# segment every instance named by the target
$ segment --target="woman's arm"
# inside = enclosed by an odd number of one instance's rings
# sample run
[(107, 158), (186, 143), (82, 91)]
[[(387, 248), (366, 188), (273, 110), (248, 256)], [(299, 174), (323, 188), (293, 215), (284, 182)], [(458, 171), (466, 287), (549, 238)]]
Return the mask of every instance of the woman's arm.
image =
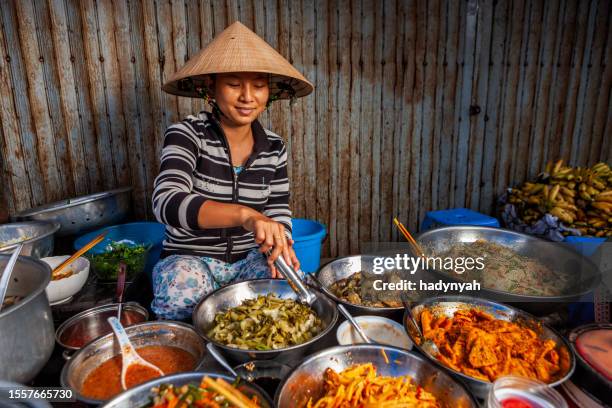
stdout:
[(199, 139), (191, 127), (188, 118), (184, 121), (170, 126), (165, 133), (164, 144), (161, 157), (160, 172), (155, 180), (152, 200), (154, 215), (160, 223), (187, 230), (196, 230), (200, 228), (198, 224), (198, 216), (200, 209), (207, 199), (199, 194), (192, 193), (193, 184), (192, 175), (196, 165), (198, 152)]

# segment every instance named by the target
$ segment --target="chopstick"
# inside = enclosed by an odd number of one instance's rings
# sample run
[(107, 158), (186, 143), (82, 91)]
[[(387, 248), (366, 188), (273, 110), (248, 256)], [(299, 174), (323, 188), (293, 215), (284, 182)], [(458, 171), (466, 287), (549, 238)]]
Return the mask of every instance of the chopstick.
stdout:
[(407, 240), (410, 243), (417, 254), (423, 257), (425, 257), (425, 253), (424, 252), (420, 246), (405, 227), (397, 218), (398, 217), (394, 217), (394, 222), (397, 227)]
[(106, 237), (107, 231), (106, 231), (96, 237), (91, 241), (84, 246), (74, 254), (62, 263), (52, 271), (52, 276), (61, 276), (61, 271), (75, 260), (91, 249), (99, 243)]

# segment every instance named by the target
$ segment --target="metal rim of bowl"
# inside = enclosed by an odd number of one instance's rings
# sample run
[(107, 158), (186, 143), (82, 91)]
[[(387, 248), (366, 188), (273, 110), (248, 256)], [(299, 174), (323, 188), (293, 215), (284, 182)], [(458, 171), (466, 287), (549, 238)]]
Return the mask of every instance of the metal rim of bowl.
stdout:
[[(564, 251), (569, 251), (581, 257), (593, 267), (597, 273), (593, 278), (593, 282), (588, 288), (578, 293), (564, 295), (546, 296), (525, 295), (483, 287), (481, 292), (495, 296), (501, 296), (512, 297), (512, 302), (521, 302), (566, 301), (570, 301), (587, 294), (594, 290), (601, 282), (602, 277), (601, 272), (590, 259), (575, 251), (564, 246)], [(533, 241), (539, 241), (542, 243), (557, 244), (561, 244), (561, 242), (548, 241), (535, 236), (507, 229), (483, 226), (449, 226), (432, 229), (419, 233), (414, 239), (418, 242), (424, 236), (430, 235), (435, 231), (442, 231), (488, 230), (497, 232), (501, 231), (508, 235), (513, 235)], [(462, 281), (447, 273), (435, 270), (430, 271), (461, 283)], [(505, 245), (498, 244), (510, 249), (513, 249)]]
[[(201, 378), (205, 376), (216, 378), (221, 378), (228, 382), (233, 383), (235, 379), (223, 373), (200, 371), (192, 371), (194, 372), (175, 373), (140, 384), (133, 388), (126, 390), (104, 403), (103, 407), (112, 404), (116, 399), (123, 398), (125, 393), (136, 393), (141, 391), (141, 389), (146, 389), (154, 386), (148, 384), (154, 384), (163, 379), (171, 383), (172, 380), (180, 380), (184, 377), (189, 377), (197, 375)], [(265, 398), (267, 403), (272, 407), (274, 407), (273, 398), (258, 385), (254, 383), (245, 381), (243, 384), (252, 387), (260, 393)]]
[[(280, 353), (294, 350), (308, 346), (327, 335), (336, 325), (338, 318), (338, 312), (336, 307), (333, 308), (333, 316), (328, 326), (308, 341), (288, 347), (276, 349), (266, 350), (242, 349), (228, 346), (208, 337), (203, 328), (196, 324), (196, 312), (206, 300), (221, 291), (227, 290), (233, 286), (243, 284), (250, 282), (265, 281), (281, 281), (283, 280), (263, 278), (265, 279), (252, 279), (234, 283), (221, 287), (205, 296), (195, 307), (192, 320), (196, 331), (207, 341), (224, 350), (235, 352), (266, 354)], [(311, 286), (308, 288), (324, 295), (322, 292)], [(219, 313), (220, 311), (215, 312)]]
[[(513, 311), (516, 315), (538, 323), (549, 330), (560, 339), (561, 344), (567, 349), (570, 360), (570, 366), (565, 375), (554, 382), (546, 384), (552, 387), (557, 386), (568, 380), (575, 371), (576, 363), (576, 359), (572, 347), (566, 338), (561, 335), (554, 329), (536, 317), (528, 313), (521, 310), (502, 303), (492, 301), (487, 299), (465, 296), (435, 296), (419, 302), (415, 302), (411, 306), (411, 310), (418, 306), (429, 307), (433, 304), (446, 303), (462, 303), (474, 306), (479, 306), (474, 302), (479, 302), (503, 311)], [(406, 314), (404, 314), (403, 322), (404, 328), (415, 347), (424, 355), (438, 366), (443, 368), (453, 375), (459, 377), (462, 381), (475, 382), (481, 385), (490, 386), (494, 382), (485, 381), (472, 377), (448, 367), (422, 348), (416, 341), (408, 328), (406, 323), (408, 319)], [(419, 316), (414, 316), (416, 320)]]
[[(98, 400), (86, 397), (81, 394), (80, 390), (74, 389), (68, 384), (68, 371), (73, 363), (86, 347), (95, 342), (102, 341), (107, 338), (111, 338), (116, 335), (112, 332), (95, 339), (88, 343), (76, 352), (72, 359), (66, 362), (62, 368), (60, 376), (60, 383), (62, 387), (72, 389), (77, 399), (91, 405), (100, 405), (106, 403), (106, 400)], [(148, 321), (138, 324), (129, 326), (125, 328), (129, 335), (129, 331), (145, 326), (164, 325), (184, 328), (190, 330), (199, 337), (202, 337), (193, 326), (183, 322), (175, 321)], [(207, 354), (204, 352), (203, 356), (196, 360), (196, 367), (192, 370), (196, 370), (200, 369)], [(121, 395), (121, 393), (108, 400), (109, 401)], [(184, 373), (176, 373), (168, 375), (169, 376)], [(116, 354), (109, 357), (112, 358), (120, 354)], [(131, 390), (126, 390), (123, 393)]]
[[(60, 340), (62, 335), (65, 330), (83, 319), (101, 312), (113, 310), (117, 310), (119, 303), (112, 303), (92, 307), (94, 308), (87, 309), (73, 316), (61, 324), (57, 329), (55, 333), (55, 341), (66, 350), (79, 350), (88, 344), (101, 338), (109, 334), (101, 335), (91, 340), (87, 343), (80, 347), (75, 347), (66, 345)], [(142, 313), (145, 318), (145, 320), (139, 324), (147, 323), (149, 318), (149, 314), (147, 310), (137, 302), (126, 302), (122, 304), (123, 311), (132, 309)], [(131, 327), (133, 326), (126, 326)]]
[(275, 406), (279, 405), (280, 394), (289, 378), (299, 369), (306, 364), (315, 359), (328, 353), (342, 352), (347, 353), (347, 352), (354, 353), (363, 348), (376, 348), (398, 352), (407, 354), (424, 364), (429, 365), (437, 371), (441, 372), (449, 377), (458, 386), (464, 390), (465, 394), (469, 397), (473, 407), (479, 407), (476, 399), (469, 387), (462, 381), (455, 378), (449, 373), (443, 370), (441, 370), (439, 366), (433, 364), (425, 358), (409, 350), (388, 345), (370, 344), (359, 344), (355, 345), (340, 345), (324, 349), (318, 352), (312, 354), (303, 359), (297, 366), (292, 369), (278, 387), (274, 397)]
[(612, 323), (593, 323), (581, 326), (580, 326), (572, 330), (568, 336), (569, 343), (578, 363), (579, 363), (586, 368), (604, 383), (612, 385), (612, 381), (608, 380), (600, 373), (593, 368), (581, 355), (577, 350), (575, 343), (579, 336), (584, 333), (592, 330), (599, 329), (612, 329)]
[(19, 221), (11, 223), (4, 225), (19, 224), (35, 225), (44, 226), (50, 226), (51, 230), (44, 233), (35, 237), (30, 238), (26, 240), (17, 242), (12, 244), (0, 247), (0, 252), (4, 253), (16, 248), (21, 244), (26, 245), (43, 239), (53, 235), (62, 227), (58, 222), (52, 221), (43, 221), (33, 220), (31, 221)]
[[(324, 294), (330, 298), (337, 303), (340, 303), (346, 306), (356, 307), (365, 312), (374, 313), (399, 311), (404, 309), (404, 306), (394, 307), (375, 307), (359, 305), (352, 303), (346, 301), (339, 298), (325, 285), (321, 282), (321, 288)], [(317, 280), (322, 269), (327, 266), (333, 263), (344, 260), (355, 258), (360, 258), (363, 256), (369, 256), (361, 254), (362, 255), (355, 255), (342, 257), (334, 259), (322, 265), (316, 273)]]
[[(29, 256), (19, 255), (15, 268), (22, 262), (38, 265), (42, 266), (48, 273), (46, 273), (43, 283), (37, 288), (22, 299), (17, 303), (13, 305), (5, 310), (0, 311), (0, 319), (5, 316), (17, 310), (22, 307), (32, 299), (38, 295), (45, 290), (51, 280), (51, 270), (49, 266), (45, 263), (39, 260)], [(11, 256), (7, 254), (0, 254), (0, 257), (6, 257), (7, 259)]]
[(133, 187), (129, 186), (115, 189), (103, 192), (95, 193), (66, 200), (62, 200), (54, 202), (37, 207), (17, 213), (14, 217), (18, 219), (54, 211), (66, 209), (75, 206), (92, 202), (104, 198), (110, 197), (131, 191)]
[[(380, 322), (392, 325), (394, 329), (400, 330), (401, 333), (406, 335), (412, 344), (412, 340), (406, 332), (404, 326), (396, 321), (384, 316), (370, 315), (361, 315), (359, 316), (355, 316), (354, 318), (357, 322), (361, 324), (360, 319), (364, 318), (369, 319), (379, 320)], [(365, 343), (357, 343), (341, 344), (339, 336), (342, 326), (349, 327), (349, 330), (354, 330), (351, 324), (348, 320), (344, 320), (338, 327), (336, 330), (336, 339), (339, 345), (344, 345), (367, 344)], [(387, 344), (383, 344), (393, 347), (397, 348), (404, 349), (403, 347)], [(363, 330), (368, 334), (366, 329), (362, 327)]]

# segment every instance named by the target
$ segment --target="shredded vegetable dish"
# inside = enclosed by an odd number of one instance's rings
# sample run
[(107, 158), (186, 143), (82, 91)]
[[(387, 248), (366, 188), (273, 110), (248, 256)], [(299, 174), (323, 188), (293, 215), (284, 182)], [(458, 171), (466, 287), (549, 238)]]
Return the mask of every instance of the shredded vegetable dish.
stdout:
[[(328, 288), (332, 293), (340, 299), (355, 305), (360, 305), (368, 307), (373, 307), (382, 308), (389, 307), (394, 308), (403, 306), (398, 294), (396, 299), (389, 298), (392, 296), (391, 291), (362, 290), (364, 283), (364, 272), (356, 272), (348, 277), (335, 282)], [(394, 277), (392, 273), (389, 273), (384, 275), (392, 282)], [(396, 280), (401, 280), (398, 276)]]
[(535, 259), (521, 255), (505, 246), (481, 240), (470, 243), (458, 243), (449, 250), (438, 255), (443, 258), (475, 258), (480, 257), (484, 258), (485, 270), (469, 270), (461, 274), (452, 275), (466, 281), (476, 280), (482, 284), (485, 288), (523, 295), (542, 296), (556, 296), (561, 295), (567, 290), (569, 283), (568, 275), (556, 273)]
[(548, 383), (553, 382), (564, 375), (569, 368), (569, 356), (566, 348), (558, 346), (555, 341), (548, 339), (540, 339), (535, 331), (521, 324), (494, 318), (492, 315), (475, 309), (455, 311), (453, 318), (444, 316), (434, 317), (429, 309), (425, 309), (419, 316), (424, 338), (434, 342), (439, 350), (437, 357), (443, 364), (452, 369), (474, 378), (491, 382), (504, 375), (516, 375), (539, 380)]
[(209, 337), (225, 345), (241, 349), (256, 350), (273, 350), (303, 343), (317, 335), (322, 329), (322, 322), (312, 309), (291, 299), (282, 299), (272, 294), (247, 300), (241, 305), (215, 315), (214, 326), (208, 333)]
[(347, 408), (351, 407), (360, 408), (438, 408), (442, 406), (433, 395), (414, 383), (413, 379), (409, 376), (389, 377), (377, 375), (376, 369), (372, 363), (366, 363), (348, 368), (339, 373), (329, 367), (324, 373), (325, 395), (315, 402), (311, 399), (307, 404), (306, 408)]
[(230, 384), (220, 378), (214, 380), (206, 376), (199, 386), (193, 385), (187, 385), (176, 387), (170, 384), (166, 384), (153, 388), (154, 396), (151, 403), (146, 407), (159, 408), (189, 408), (193, 407), (204, 408), (257, 408), (262, 407), (256, 396), (249, 398), (235, 388), (235, 384)]

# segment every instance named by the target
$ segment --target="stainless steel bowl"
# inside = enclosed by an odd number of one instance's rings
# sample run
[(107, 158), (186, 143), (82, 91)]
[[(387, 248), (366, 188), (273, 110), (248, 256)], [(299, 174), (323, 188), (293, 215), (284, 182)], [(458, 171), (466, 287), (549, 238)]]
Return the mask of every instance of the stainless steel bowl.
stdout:
[[(78, 350), (90, 341), (102, 336), (107, 335), (113, 331), (107, 321), (107, 317), (116, 316), (118, 311), (118, 303), (107, 304), (88, 309), (73, 316), (64, 322), (57, 328), (55, 336), (57, 343), (67, 350)], [(149, 316), (147, 310), (136, 302), (128, 302), (122, 304), (122, 315), (121, 322), (125, 327), (136, 324), (142, 323), (147, 321)], [(85, 340), (81, 346), (72, 345), (75, 341), (75, 337), (79, 337)]]
[[(329, 368), (339, 371), (356, 364), (373, 363), (376, 367), (379, 375), (396, 377), (408, 375), (414, 379), (415, 383), (423, 387), (426, 391), (430, 392), (441, 402), (443, 406), (457, 408), (478, 407), (477, 402), (463, 384), (427, 361), (422, 357), (403, 349), (377, 345), (353, 345), (333, 347), (319, 352), (305, 359), (288, 377), (280, 387), (275, 397), (276, 407), (281, 408), (304, 407), (311, 397), (315, 401), (324, 394), (324, 371)], [(386, 353), (389, 363), (385, 361), (382, 350)]]
[[(50, 256), (52, 255), (54, 246), (54, 235), (60, 228), (59, 224), (51, 222), (31, 221), (29, 222), (17, 222), (0, 225), (0, 253), (10, 254), (15, 250), (20, 243), (25, 244), (20, 254), (26, 256), (31, 256), (38, 259)], [(11, 244), (6, 245), (2, 242), (11, 242)]]
[(74, 235), (101, 227), (119, 223), (126, 217), (130, 209), (130, 193), (133, 187), (126, 187), (113, 190), (55, 202), (21, 212), (12, 217), (16, 220), (26, 220), (49, 221), (58, 223), (61, 227), (58, 232), (58, 236)]
[[(125, 408), (142, 407), (148, 404), (153, 394), (150, 389), (165, 384), (172, 384), (176, 386), (181, 386), (187, 384), (199, 385), (204, 376), (208, 376), (212, 378), (221, 378), (231, 383), (234, 379), (225, 375), (217, 373), (201, 372), (190, 372), (188, 373), (183, 373), (162, 377), (135, 387), (122, 393), (104, 405), (103, 408)], [(247, 383), (243, 383), (237, 387), (242, 393), (249, 397), (256, 396), (261, 403), (262, 408), (273, 408), (272, 400), (268, 396), (261, 388), (253, 384)]]
[[(567, 340), (553, 329), (542, 323), (535, 317), (527, 313), (506, 305), (483, 299), (463, 296), (441, 296), (431, 298), (414, 304), (411, 310), (416, 322), (420, 321), (420, 315), (425, 309), (429, 309), (435, 317), (442, 316), (453, 317), (455, 311), (476, 308), (492, 315), (498, 319), (509, 321), (519, 321), (531, 328), (544, 339), (551, 339), (559, 345), (561, 358), (566, 358), (567, 370), (560, 379), (548, 385), (555, 387), (570, 378), (575, 368), (575, 357)], [(440, 367), (445, 369), (467, 384), (476, 396), (485, 399), (493, 383), (471, 377), (450, 368), (440, 362), (429, 348), (424, 348), (418, 345), (414, 327), (406, 314), (404, 320), (404, 326), (415, 346), (422, 353)]]
[[(161, 345), (178, 347), (190, 353), (195, 357), (197, 362), (194, 370), (200, 369), (206, 354), (205, 342), (192, 326), (179, 322), (149, 322), (127, 327), (126, 331), (131, 342), (137, 348), (152, 345)], [(83, 384), (88, 375), (101, 364), (113, 357), (120, 354), (119, 344), (111, 333), (88, 344), (77, 352), (63, 367), (60, 380), (62, 387), (69, 387), (74, 391), (77, 399), (88, 404), (100, 404), (105, 401), (88, 398), (80, 394)]]
[[(44, 366), (52, 354), (54, 346), (54, 327), (52, 315), (45, 289), (51, 278), (51, 271), (48, 265), (38, 260), (28, 257), (20, 256), (14, 268), (7, 292), (7, 296), (20, 296), (24, 298), (11, 307), (3, 308), (0, 314), (0, 379), (22, 383), (27, 383), (34, 378)], [(0, 255), (0, 272), (5, 268), (9, 255)]]
[[(400, 322), (403, 315), (404, 307), (371, 307), (353, 304), (339, 298), (329, 289), (332, 284), (342, 279), (347, 278), (355, 273), (362, 271), (367, 271), (374, 274), (374, 258), (381, 256), (395, 256), (395, 252), (376, 255), (358, 255), (339, 258), (332, 261), (322, 266), (316, 274), (317, 279), (321, 283), (323, 292), (336, 302), (344, 305), (353, 316), (370, 315), (374, 315), (387, 317)], [(444, 279), (444, 276), (426, 271), (419, 271), (413, 275), (406, 274), (403, 278), (415, 281), (418, 285), (418, 280), (422, 280), (426, 281)]]
[(313, 308), (323, 323), (323, 330), (316, 336), (302, 344), (275, 350), (243, 350), (227, 346), (216, 341), (207, 336), (208, 331), (213, 327), (215, 315), (224, 310), (241, 305), (245, 300), (255, 298), (259, 295), (265, 295), (269, 293), (275, 293), (279, 298), (297, 299), (297, 296), (286, 280), (274, 279), (260, 279), (240, 282), (223, 287), (210, 294), (200, 301), (193, 313), (193, 320), (195, 328), (207, 340), (219, 348), (231, 359), (237, 362), (242, 363), (252, 360), (275, 360), (281, 362), (293, 362), (298, 361), (310, 351), (315, 349), (317, 345), (333, 328), (338, 318), (338, 314), (335, 304), (318, 290), (311, 288), (317, 299), (313, 305)]
[[(472, 226), (454, 226), (429, 230), (415, 237), (418, 242), (424, 249), (426, 253), (440, 254), (450, 249), (457, 243), (466, 243), (483, 240), (510, 248), (518, 254), (536, 260), (556, 272), (567, 276), (572, 283), (562, 296), (540, 296), (524, 295), (484, 288), (478, 292), (478, 296), (510, 304), (518, 308), (538, 316), (543, 316), (554, 312), (564, 305), (577, 301), (584, 295), (594, 290), (599, 284), (601, 280), (601, 275), (596, 265), (590, 260), (563, 244), (550, 242), (528, 235), (500, 228), (496, 228)], [(438, 274), (456, 282), (460, 282), (452, 272), (448, 273), (439, 271)]]

